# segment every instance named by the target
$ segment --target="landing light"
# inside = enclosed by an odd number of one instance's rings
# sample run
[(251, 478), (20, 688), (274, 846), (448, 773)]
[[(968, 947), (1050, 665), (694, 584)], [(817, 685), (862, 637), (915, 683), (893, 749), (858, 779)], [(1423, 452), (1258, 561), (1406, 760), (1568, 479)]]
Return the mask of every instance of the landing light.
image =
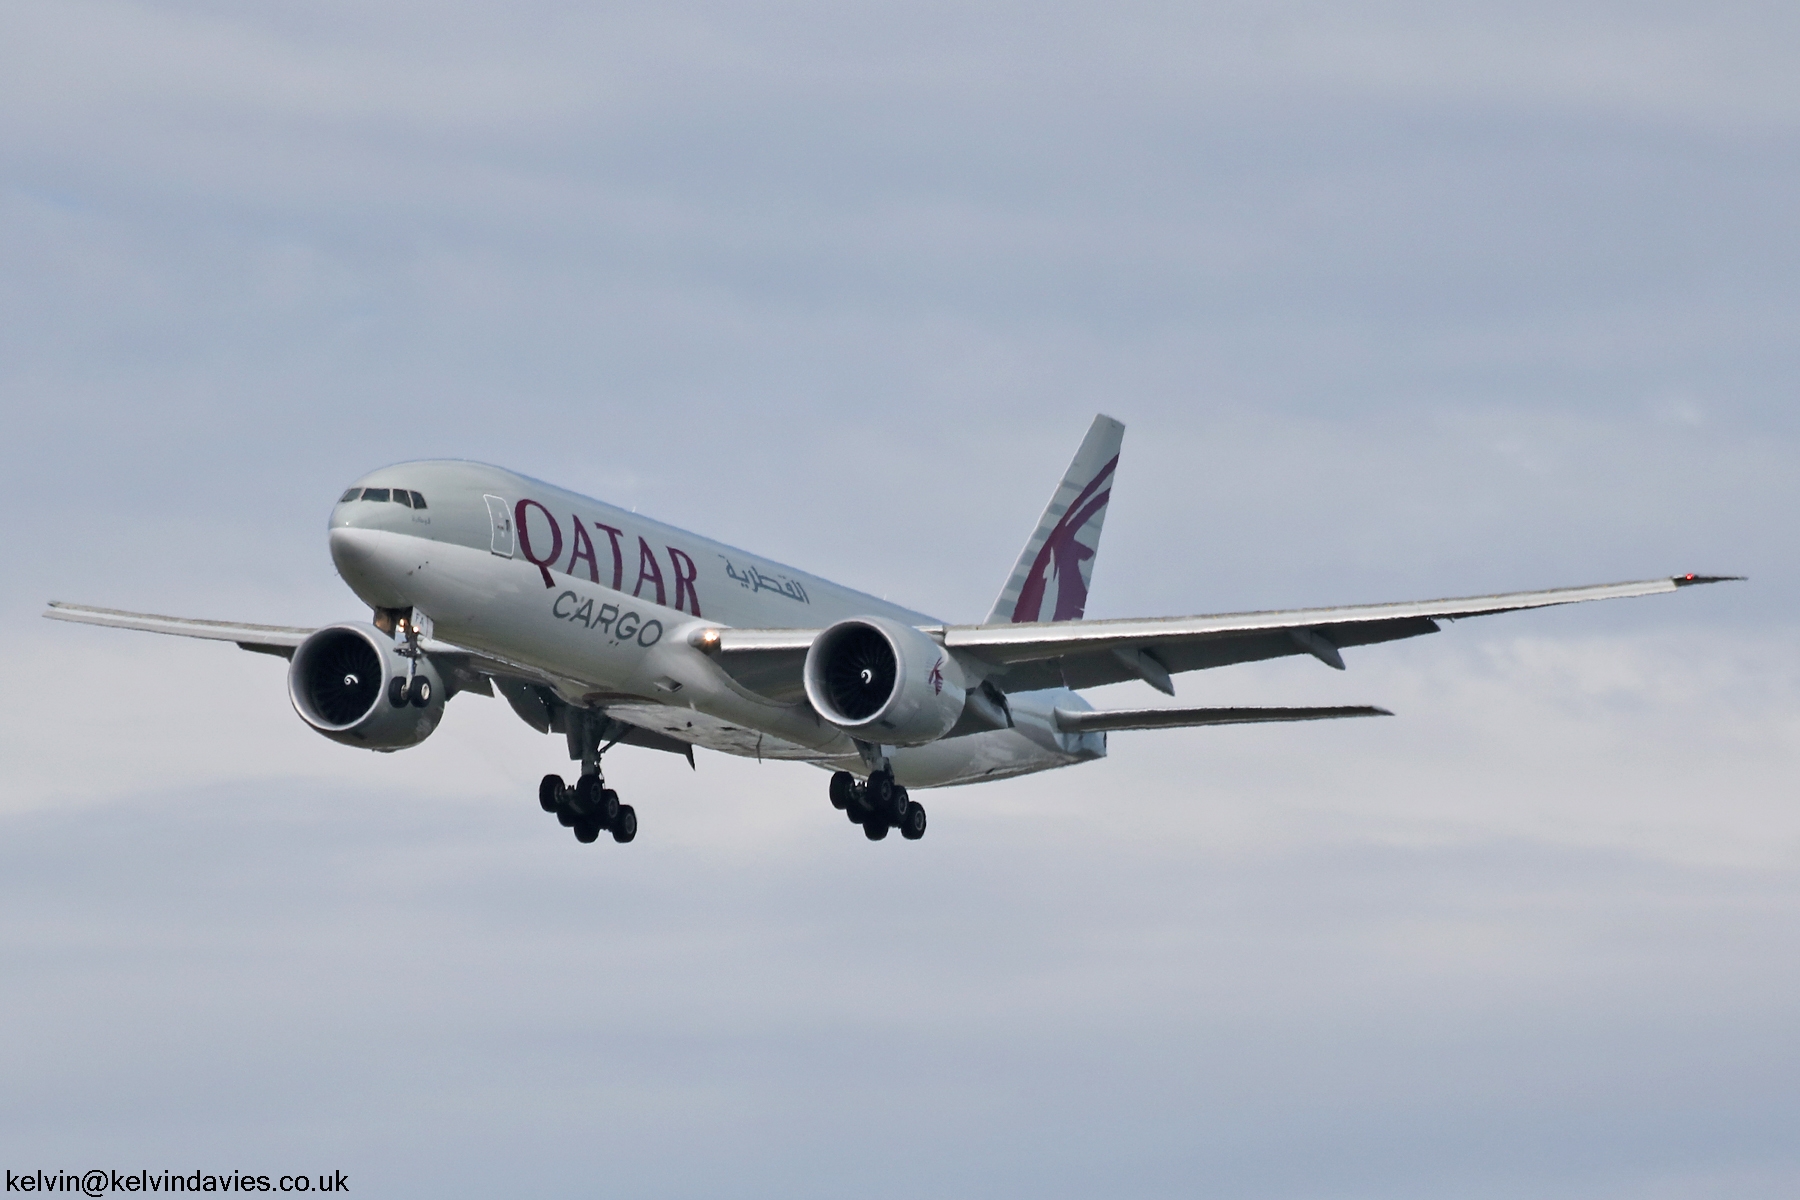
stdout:
[(720, 631), (716, 629), (705, 629), (695, 632), (689, 639), (691, 645), (705, 653), (711, 654), (719, 650), (722, 640)]

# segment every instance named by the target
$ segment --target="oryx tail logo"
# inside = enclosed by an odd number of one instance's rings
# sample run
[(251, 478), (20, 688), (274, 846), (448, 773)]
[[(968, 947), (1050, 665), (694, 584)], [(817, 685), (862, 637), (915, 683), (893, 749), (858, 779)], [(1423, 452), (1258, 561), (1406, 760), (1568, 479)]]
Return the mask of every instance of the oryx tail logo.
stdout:
[(928, 681), (932, 687), (934, 694), (941, 695), (944, 685), (944, 680), (942, 669), (944, 658), (940, 655), (928, 674)]
[[(1084, 614), (1094, 548), (1077, 540), (1077, 534), (1103, 513), (1110, 499), (1110, 485), (1119, 460), (1116, 453), (1078, 494), (1050, 532), (1031, 565), (1010, 619), (1015, 623), (1079, 619)], [(1053, 581), (1055, 588), (1055, 603), (1052, 615), (1043, 612), (1047, 592)]]

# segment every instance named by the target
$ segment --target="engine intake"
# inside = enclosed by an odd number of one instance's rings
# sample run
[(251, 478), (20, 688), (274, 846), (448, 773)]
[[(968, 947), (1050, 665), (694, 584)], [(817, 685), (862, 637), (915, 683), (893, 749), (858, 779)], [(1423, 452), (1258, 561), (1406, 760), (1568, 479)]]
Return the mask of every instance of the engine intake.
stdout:
[(966, 687), (960, 668), (946, 649), (915, 628), (882, 617), (859, 617), (841, 621), (824, 630), (809, 648), (804, 667), (805, 692), (816, 710), (828, 721), (862, 740), (889, 745), (919, 745), (938, 739), (956, 724), (965, 703)]
[(289, 671), (289, 697), (297, 713), (309, 726), (336, 742), (385, 752), (417, 745), (434, 731), (442, 716), (446, 695), (441, 676), (428, 657), (420, 656), (416, 675), (424, 680), (422, 704), (405, 695), (399, 705), (393, 704), (395, 681), (406, 681), (409, 663), (390, 637), (371, 625), (348, 623), (318, 629), (297, 647)]

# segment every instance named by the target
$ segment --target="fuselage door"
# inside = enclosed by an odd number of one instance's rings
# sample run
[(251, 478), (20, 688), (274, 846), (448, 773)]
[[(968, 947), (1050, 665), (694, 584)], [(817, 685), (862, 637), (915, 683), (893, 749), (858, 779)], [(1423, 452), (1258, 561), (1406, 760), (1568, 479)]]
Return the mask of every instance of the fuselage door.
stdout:
[(515, 537), (513, 525), (513, 516), (506, 501), (500, 497), (492, 495), (484, 495), (490, 516), (492, 531), (491, 552), (496, 555), (511, 558), (514, 552)]

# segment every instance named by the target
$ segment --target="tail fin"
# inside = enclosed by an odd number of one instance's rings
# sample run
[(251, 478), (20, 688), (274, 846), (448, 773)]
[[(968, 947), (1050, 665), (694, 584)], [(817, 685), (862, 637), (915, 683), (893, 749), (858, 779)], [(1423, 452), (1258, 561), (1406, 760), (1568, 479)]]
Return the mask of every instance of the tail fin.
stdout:
[(1092, 569), (1109, 500), (1125, 425), (1104, 415), (1097, 415), (1022, 553), (985, 624), (1073, 620), (1084, 615)]

